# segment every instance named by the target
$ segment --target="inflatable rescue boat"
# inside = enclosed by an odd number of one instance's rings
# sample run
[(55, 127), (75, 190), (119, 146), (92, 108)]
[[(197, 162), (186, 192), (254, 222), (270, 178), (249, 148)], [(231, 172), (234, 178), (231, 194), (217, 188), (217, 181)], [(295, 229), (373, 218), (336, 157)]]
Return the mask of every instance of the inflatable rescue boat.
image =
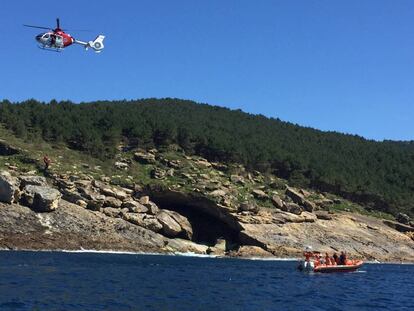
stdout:
[(312, 252), (311, 247), (307, 247), (304, 253), (305, 260), (299, 262), (298, 268), (299, 270), (309, 272), (319, 272), (323, 273), (336, 272), (351, 272), (355, 271), (360, 268), (363, 264), (363, 260), (351, 260), (343, 258), (345, 264), (338, 264), (326, 254), (327, 257), (324, 259), (320, 256), (320, 252)]

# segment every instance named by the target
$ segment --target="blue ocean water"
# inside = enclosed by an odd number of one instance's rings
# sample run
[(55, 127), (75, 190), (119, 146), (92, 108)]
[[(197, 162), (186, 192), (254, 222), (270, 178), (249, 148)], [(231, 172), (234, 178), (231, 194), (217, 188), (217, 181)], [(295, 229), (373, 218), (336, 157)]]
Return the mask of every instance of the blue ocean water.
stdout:
[(360, 272), (350, 273), (318, 274), (308, 274), (295, 271), (296, 263), (292, 261), (265, 261), (149, 255), (85, 253), (39, 252), (23, 252), (1, 251), (0, 256), (0, 310), (193, 310), (406, 310), (414, 310), (414, 265), (366, 264)]

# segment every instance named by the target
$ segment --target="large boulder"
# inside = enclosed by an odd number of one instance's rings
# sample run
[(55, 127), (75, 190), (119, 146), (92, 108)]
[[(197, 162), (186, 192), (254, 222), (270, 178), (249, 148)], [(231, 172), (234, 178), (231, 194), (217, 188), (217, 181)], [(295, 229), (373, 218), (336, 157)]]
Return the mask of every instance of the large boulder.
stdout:
[(259, 210), (258, 206), (253, 203), (249, 202), (243, 202), (239, 205), (238, 210), (240, 212), (248, 212), (257, 213)]
[(105, 197), (104, 203), (103, 206), (106, 207), (120, 208), (122, 205), (122, 201), (116, 198), (107, 196), (109, 197)]
[(180, 252), (185, 253), (190, 252), (200, 254), (206, 254), (209, 247), (205, 245), (199, 244), (196, 243), (191, 241), (178, 238), (173, 238), (175, 239), (170, 239), (166, 240), (167, 244), (165, 247), (165, 250), (171, 252)]
[(144, 205), (149, 204), (150, 200), (149, 196), (143, 196), (139, 198), (139, 202)]
[(303, 211), (302, 207), (295, 203), (284, 203), (281, 209), (284, 211), (297, 215), (301, 215)]
[(163, 210), (156, 215), (157, 220), (161, 223), (163, 228), (162, 230), (164, 234), (165, 235), (169, 237), (174, 237), (178, 236), (181, 232), (182, 229), (180, 225), (167, 211)]
[(326, 220), (331, 220), (333, 219), (332, 215), (325, 211), (317, 211), (315, 214), (317, 218), (317, 219)]
[(165, 211), (180, 225), (181, 229), (181, 235), (183, 235), (183, 237), (189, 240), (191, 240), (193, 235), (193, 229), (191, 224), (188, 219), (184, 216), (174, 211)]
[(80, 193), (75, 190), (61, 189), (62, 197), (63, 199), (72, 203), (77, 204), (77, 202), (81, 200), (84, 201), (84, 198)]
[(108, 207), (106, 207), (101, 210), (106, 216), (113, 218), (115, 218), (120, 217), (121, 211), (120, 209), (116, 208)]
[(409, 226), (411, 225), (402, 224), (402, 223), (389, 220), (383, 220), (383, 223), (396, 230), (403, 233), (408, 232), (414, 232), (414, 227)]
[(115, 197), (120, 200), (123, 201), (129, 197), (129, 196), (123, 189), (115, 188), (114, 189)]
[(281, 198), (277, 195), (276, 194), (272, 196), (271, 199), (272, 202), (275, 207), (281, 209), (283, 208), (284, 203)]
[(302, 194), (298, 191), (292, 188), (288, 187), (286, 189), (286, 195), (287, 195), (296, 203), (302, 206), (303, 206), (306, 211), (311, 212), (315, 210), (316, 206), (313, 202), (311, 202), (305, 198), (303, 194)]
[(146, 213), (148, 212), (148, 208), (142, 204), (134, 200), (130, 199), (122, 203), (122, 208), (127, 208), (130, 212), (137, 213)]
[(16, 198), (18, 193), (19, 193), (19, 180), (11, 175), (9, 172), (5, 171), (1, 171), (0, 174), (0, 202), (8, 203), (12, 203), (15, 199)]
[(49, 212), (54, 211), (58, 207), (61, 197), (61, 193), (54, 188), (46, 186), (29, 185), (24, 188), (23, 193), (24, 203), (33, 210), (37, 212)]
[(302, 204), (305, 199), (304, 196), (295, 189), (288, 187), (286, 189), (286, 195), (290, 197), (294, 202), (298, 204)]
[(396, 218), (397, 221), (403, 224), (408, 225), (410, 224), (410, 217), (406, 214), (402, 213), (398, 213), (397, 217)]
[(134, 155), (134, 159), (138, 162), (142, 164), (155, 164), (156, 162), (155, 155), (151, 153), (137, 152)]
[(125, 213), (123, 216), (124, 220), (152, 231), (154, 232), (158, 232), (162, 230), (163, 229), (163, 225), (153, 216), (144, 214), (130, 213)]
[(211, 247), (208, 248), (207, 251), (208, 254), (215, 255), (223, 256), (227, 250), (227, 243), (225, 239), (221, 238), (219, 238), (216, 243), (215, 246)]
[(274, 255), (260, 247), (256, 246), (245, 245), (240, 247), (238, 251), (233, 254), (232, 255), (240, 257), (250, 258), (261, 257), (259, 258), (270, 257), (274, 257)]
[(265, 200), (269, 198), (269, 197), (263, 190), (259, 189), (254, 189), (252, 192), (253, 196), (258, 199), (261, 200)]
[(19, 177), (20, 181), (20, 185), (21, 187), (25, 187), (27, 185), (47, 186), (47, 181), (45, 177), (41, 176), (31, 175), (22, 175)]
[(144, 205), (148, 210), (147, 213), (152, 215), (156, 215), (158, 213), (159, 209), (159, 208), (154, 202), (150, 201), (148, 203)]

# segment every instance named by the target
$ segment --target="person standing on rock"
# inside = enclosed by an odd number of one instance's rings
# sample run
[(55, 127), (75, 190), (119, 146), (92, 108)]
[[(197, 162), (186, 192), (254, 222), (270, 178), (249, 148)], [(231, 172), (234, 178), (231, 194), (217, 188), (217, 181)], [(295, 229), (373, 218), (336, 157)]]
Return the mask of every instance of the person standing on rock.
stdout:
[(44, 170), (46, 171), (48, 170), (51, 163), (51, 161), (49, 157), (47, 156), (49, 155), (45, 155), (43, 158), (44, 166), (45, 164)]

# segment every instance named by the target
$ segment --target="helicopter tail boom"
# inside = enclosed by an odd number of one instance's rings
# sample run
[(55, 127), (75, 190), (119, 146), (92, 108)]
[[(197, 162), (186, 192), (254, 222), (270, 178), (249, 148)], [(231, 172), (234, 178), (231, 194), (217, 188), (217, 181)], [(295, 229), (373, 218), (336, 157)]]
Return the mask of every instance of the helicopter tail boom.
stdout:
[(98, 35), (95, 39), (94, 41), (84, 42), (85, 41), (75, 40), (73, 42), (84, 46), (87, 51), (90, 47), (91, 48), (97, 53), (100, 53), (104, 48), (103, 39), (104, 41), (105, 36), (103, 35)]

